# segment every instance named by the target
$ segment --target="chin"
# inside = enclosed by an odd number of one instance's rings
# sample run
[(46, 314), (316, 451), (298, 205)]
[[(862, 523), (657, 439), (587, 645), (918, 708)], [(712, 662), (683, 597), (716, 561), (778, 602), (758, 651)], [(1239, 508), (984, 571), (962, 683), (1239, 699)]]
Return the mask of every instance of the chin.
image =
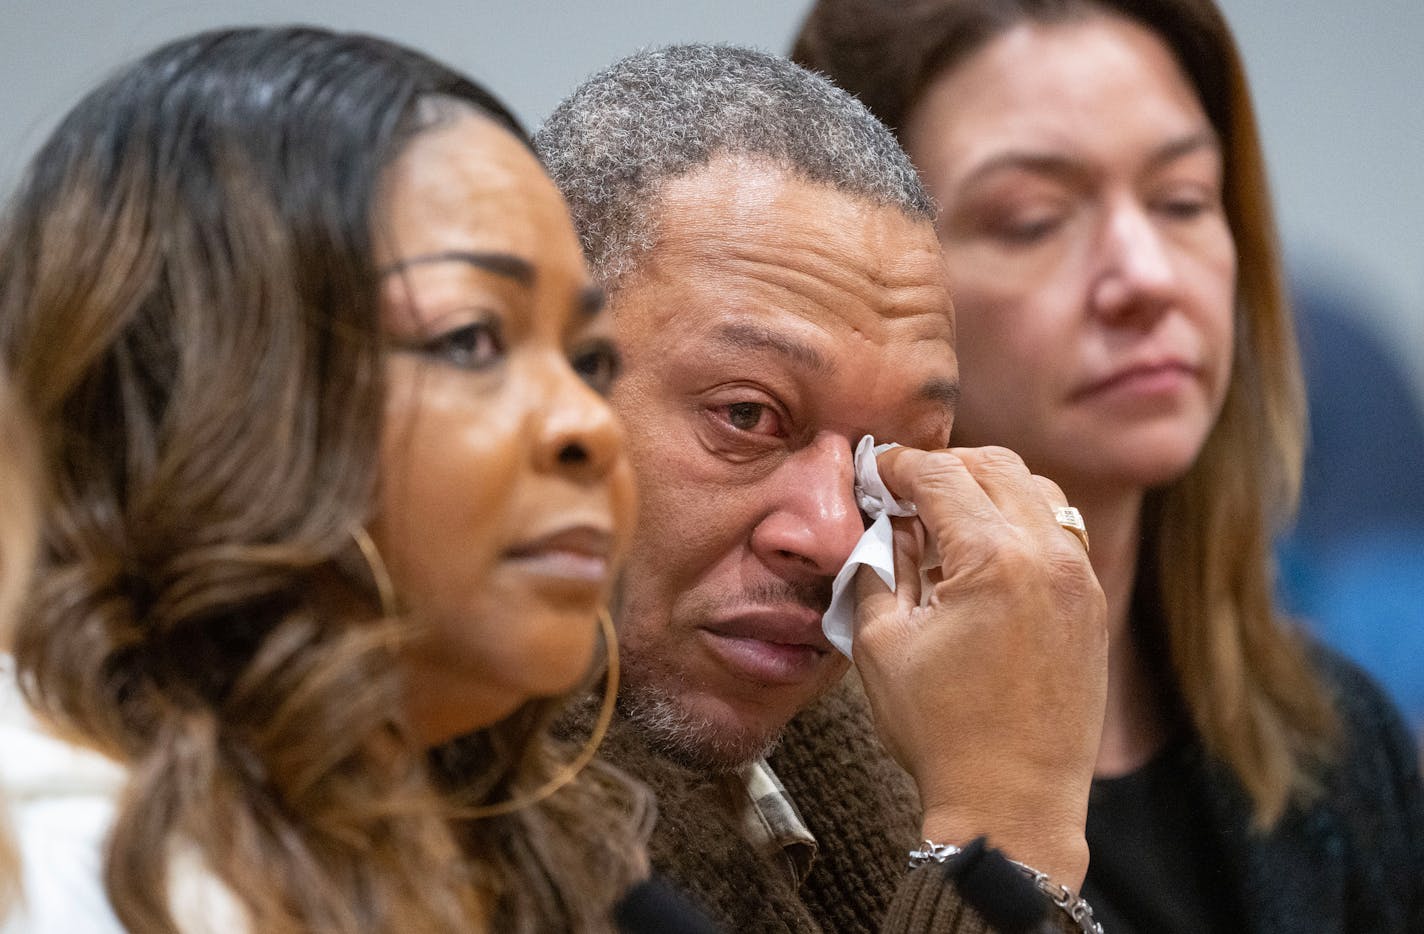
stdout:
[(642, 729), (655, 749), (687, 768), (714, 773), (731, 773), (770, 753), (779, 741), (783, 729), (795, 711), (782, 718), (768, 716), (763, 711), (759, 716), (751, 717), (718, 699), (701, 695), (677, 696), (654, 686), (628, 685), (621, 695), (620, 703), (626, 717)]
[(540, 672), (541, 678), (535, 694), (545, 697), (555, 697), (568, 694), (579, 688), (592, 674), (596, 664), (601, 666), (601, 658), (593, 650), (593, 645), (570, 651), (562, 657), (545, 656), (531, 661), (528, 670)]
[(542, 639), (521, 645), (480, 661), (485, 677), (515, 687), (528, 700), (554, 698), (569, 694), (579, 689), (603, 662), (594, 638), (571, 640), (567, 630), (556, 639)]
[(1125, 432), (1115, 438), (1102, 438), (1097, 445), (1086, 445), (1081, 448), (1080, 459), (1064, 476), (1076, 473), (1097, 484), (1108, 481), (1120, 487), (1144, 490), (1167, 486), (1182, 478), (1197, 461), (1205, 441), (1205, 432), (1185, 432), (1180, 427), (1167, 431)]
[(1196, 462), (1201, 450), (1201, 444), (1180, 444), (1176, 445), (1166, 445), (1128, 453), (1128, 461), (1124, 466), (1124, 472), (1133, 480), (1135, 485), (1145, 489), (1159, 488), (1172, 484), (1187, 474)]

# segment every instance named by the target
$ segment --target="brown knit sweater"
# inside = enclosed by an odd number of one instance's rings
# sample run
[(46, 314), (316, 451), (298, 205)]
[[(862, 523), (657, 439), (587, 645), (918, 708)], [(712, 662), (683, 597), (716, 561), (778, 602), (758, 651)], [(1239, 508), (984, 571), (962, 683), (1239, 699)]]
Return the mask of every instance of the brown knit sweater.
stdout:
[(975, 911), (965, 906), (936, 866), (906, 872), (907, 851), (918, 843), (918, 799), (911, 779), (887, 756), (875, 735), (866, 702), (853, 675), (793, 721), (771, 763), (818, 842), (817, 857), (804, 884), (797, 890), (784, 869), (761, 855), (741, 836), (739, 816), (731, 812), (713, 777), (685, 769), (649, 749), (627, 722), (616, 724), (602, 750), (606, 757), (653, 788), (658, 797), (659, 817), (650, 845), (653, 868), (676, 884), (726, 930), (738, 932), (926, 932), (980, 934), (989, 929)]

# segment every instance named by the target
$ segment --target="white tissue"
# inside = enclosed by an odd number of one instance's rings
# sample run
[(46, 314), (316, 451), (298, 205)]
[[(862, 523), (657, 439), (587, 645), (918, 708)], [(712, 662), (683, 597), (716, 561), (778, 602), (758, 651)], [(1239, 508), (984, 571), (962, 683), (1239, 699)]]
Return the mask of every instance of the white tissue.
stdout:
[[(895, 589), (893, 535), (890, 516), (916, 516), (916, 507), (912, 502), (894, 499), (880, 478), (876, 459), (878, 455), (898, 445), (891, 443), (876, 445), (873, 436), (867, 435), (860, 439), (854, 452), (855, 494), (860, 508), (872, 520), (834, 580), (830, 604), (822, 619), (823, 631), (829, 641), (848, 658), (852, 657), (853, 624), (855, 607), (854, 580), (856, 570), (863, 565), (872, 569), (893, 593)], [(927, 599), (929, 589), (924, 571), (939, 564), (931, 544), (922, 562), (921, 575), (922, 596)]]

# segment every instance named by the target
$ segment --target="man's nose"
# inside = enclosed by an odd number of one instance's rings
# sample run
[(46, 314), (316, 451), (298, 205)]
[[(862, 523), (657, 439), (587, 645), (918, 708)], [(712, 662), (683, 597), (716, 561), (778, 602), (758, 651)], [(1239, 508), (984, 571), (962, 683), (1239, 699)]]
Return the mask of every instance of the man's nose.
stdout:
[(790, 578), (835, 576), (864, 531), (863, 522), (854, 495), (853, 453), (850, 442), (843, 436), (823, 431), (808, 445), (792, 454), (768, 481), (774, 484), (772, 506), (752, 531), (752, 550), (766, 565), (780, 575)]
[(1110, 205), (1100, 241), (1091, 298), (1094, 312), (1102, 316), (1120, 320), (1134, 318), (1154, 319), (1170, 306), (1176, 295), (1177, 275), (1165, 233), (1155, 223), (1147, 207), (1134, 198), (1125, 197)]

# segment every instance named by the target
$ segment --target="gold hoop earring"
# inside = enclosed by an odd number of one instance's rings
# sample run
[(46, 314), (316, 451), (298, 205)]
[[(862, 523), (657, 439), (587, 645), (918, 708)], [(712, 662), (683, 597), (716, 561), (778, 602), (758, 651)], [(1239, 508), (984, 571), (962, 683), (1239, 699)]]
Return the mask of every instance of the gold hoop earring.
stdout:
[(387, 618), (393, 618), (399, 615), (394, 585), (387, 566), (383, 559), (375, 542), (363, 525), (353, 522), (350, 533), (364, 559), (376, 588), (383, 616)]
[(603, 608), (598, 615), (605, 642), (608, 659), (604, 694), (599, 714), (589, 738), (576, 757), (546, 782), (526, 794), (488, 805), (458, 809), (455, 816), (467, 819), (479, 819), (508, 814), (543, 801), (570, 783), (591, 762), (607, 733), (614, 713), (619, 681), (619, 657), (616, 631), (608, 610)]

